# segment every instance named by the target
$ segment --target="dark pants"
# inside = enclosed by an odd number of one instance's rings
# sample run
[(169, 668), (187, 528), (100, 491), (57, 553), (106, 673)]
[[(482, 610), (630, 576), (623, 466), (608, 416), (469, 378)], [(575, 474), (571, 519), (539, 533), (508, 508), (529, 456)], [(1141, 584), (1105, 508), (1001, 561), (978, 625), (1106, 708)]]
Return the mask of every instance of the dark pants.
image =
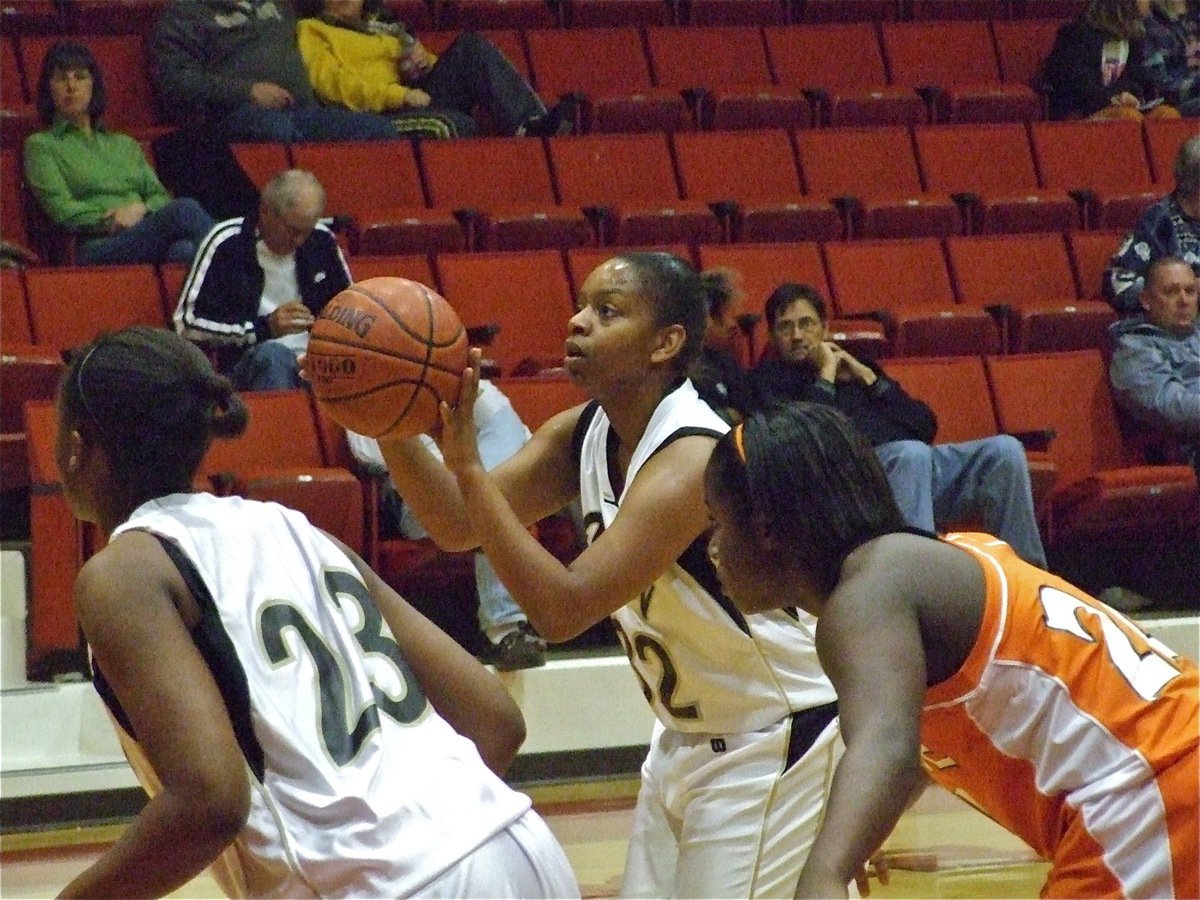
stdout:
[(469, 115), (477, 106), (486, 108), (502, 134), (514, 134), (526, 121), (546, 113), (546, 108), (524, 77), (491, 41), (473, 32), (464, 32), (449, 46), (429, 72), (411, 85), (430, 94), (432, 108), (446, 108), (458, 110)]

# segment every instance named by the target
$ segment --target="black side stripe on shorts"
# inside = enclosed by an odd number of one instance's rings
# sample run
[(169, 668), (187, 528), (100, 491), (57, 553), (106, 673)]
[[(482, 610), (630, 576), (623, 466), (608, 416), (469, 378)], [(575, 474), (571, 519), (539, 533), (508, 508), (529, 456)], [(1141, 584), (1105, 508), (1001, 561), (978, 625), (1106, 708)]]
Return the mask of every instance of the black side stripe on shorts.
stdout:
[(790, 768), (804, 756), (828, 725), (838, 714), (837, 701), (795, 712), (791, 717), (789, 741), (785, 767), (785, 771)]

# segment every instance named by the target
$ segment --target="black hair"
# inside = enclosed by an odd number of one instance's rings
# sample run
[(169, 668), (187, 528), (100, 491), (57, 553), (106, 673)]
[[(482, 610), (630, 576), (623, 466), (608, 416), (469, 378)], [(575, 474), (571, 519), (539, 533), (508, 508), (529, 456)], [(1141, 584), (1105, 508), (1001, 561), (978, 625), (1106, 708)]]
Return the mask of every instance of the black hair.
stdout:
[(38, 83), (36, 106), (39, 117), (43, 123), (48, 125), (53, 122), (56, 113), (50, 87), (51, 80), (56, 72), (85, 69), (90, 73), (92, 80), (92, 95), (88, 110), (93, 125), (98, 124), (107, 109), (107, 94), (102, 73), (98, 63), (90, 49), (84, 45), (71, 42), (58, 42), (49, 49), (44, 57)]
[(812, 306), (822, 324), (827, 322), (826, 304), (824, 299), (815, 287), (805, 284), (786, 282), (779, 285), (767, 299), (765, 306), (765, 312), (768, 328), (773, 329), (778, 316), (789, 306), (797, 300), (805, 300)]
[(105, 335), (72, 354), (59, 388), (60, 415), (68, 426), (78, 429), (85, 439), (102, 447), (110, 463), (117, 486), (138, 503), (168, 494), (189, 490), (212, 437), (233, 437), (245, 431), (249, 412), (228, 379), (216, 373), (203, 353), (186, 339), (167, 329), (136, 326)]
[(706, 481), (711, 491), (728, 503), (734, 520), (743, 528), (773, 540), (782, 553), (790, 555), (824, 595), (835, 588), (843, 560), (853, 549), (876, 536), (905, 529), (905, 523), (874, 449), (844, 414), (824, 404), (794, 402), (748, 415), (740, 429), (729, 432), (718, 441), (706, 469)]
[(682, 373), (701, 352), (708, 319), (708, 293), (715, 278), (723, 277), (712, 273), (701, 274), (689, 263), (673, 253), (652, 251), (635, 251), (619, 254), (616, 258), (629, 263), (636, 271), (640, 289), (650, 301), (656, 324), (660, 327), (678, 324), (683, 326), (686, 336), (683, 348), (673, 361), (676, 371)]

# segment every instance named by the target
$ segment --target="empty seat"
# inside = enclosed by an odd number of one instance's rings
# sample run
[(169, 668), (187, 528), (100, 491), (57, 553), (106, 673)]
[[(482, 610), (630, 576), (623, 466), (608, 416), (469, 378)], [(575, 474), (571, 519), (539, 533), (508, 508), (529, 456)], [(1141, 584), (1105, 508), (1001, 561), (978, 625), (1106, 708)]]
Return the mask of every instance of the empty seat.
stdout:
[(5, 110), (13, 110), (30, 105), (31, 101), (26, 77), (14, 37), (8, 33), (0, 35), (0, 106)]
[(870, 316), (886, 322), (894, 353), (898, 355), (970, 355), (1001, 350), (1001, 333), (994, 319), (983, 308), (956, 302), (940, 241), (927, 238), (911, 240), (871, 241), (826, 244), (824, 248), (831, 289), (837, 311), (842, 316)]
[(667, 135), (660, 134), (597, 134), (549, 139), (548, 145), (563, 203), (577, 209), (586, 209), (596, 224), (601, 245), (636, 245), (680, 242), (691, 243), (722, 241), (728, 238), (728, 226), (704, 200), (683, 198), (674, 167)]
[[(230, 145), (230, 149), (241, 168), (257, 189), (261, 190), (273, 176), (292, 166), (292, 158), (288, 145), (269, 143), (235, 143)], [(317, 174), (326, 188), (327, 194), (329, 189), (324, 180), (324, 173)], [(313, 153), (307, 157), (311, 162), (317, 154)]]
[(1059, 480), (1051, 497), (1051, 543), (1090, 541), (1102, 536), (1158, 534), (1166, 531), (1194, 528), (1198, 498), (1196, 474), (1189, 466), (1146, 466), (1129, 457), (1121, 439), (1102, 354), (1097, 349), (1070, 352), (989, 357), (985, 360), (1000, 425), (1007, 432), (1017, 434), (1053, 430), (1048, 452), (1059, 469)]
[(1069, 350), (1102, 347), (1107, 339), (1107, 327), (1116, 317), (1107, 303), (1078, 298), (1077, 288), (1064, 240), (1061, 234), (949, 237), (946, 246), (957, 297), (962, 302), (982, 306), (1000, 305), (1006, 308), (1009, 326), (1009, 347), (1014, 352)]
[(1002, 80), (1006, 83), (1025, 84), (1037, 90), (1044, 62), (1049, 55), (1062, 22), (1058, 19), (1041, 18), (1006, 21), (995, 20), (991, 23)]
[(943, 236), (963, 233), (964, 216), (949, 195), (927, 192), (922, 183), (910, 135), (906, 128), (883, 127), (867, 129), (821, 129), (796, 133), (796, 146), (803, 181), (808, 197), (830, 199), (843, 207), (852, 234), (876, 238), (892, 237)]
[(1077, 205), (1063, 188), (1040, 188), (1025, 125), (1017, 123), (1000, 124), (919, 126), (913, 129), (919, 162), (926, 186), (932, 191), (958, 196), (971, 210), (971, 231), (983, 233), (1015, 233), (1037, 231), (1058, 231), (1080, 227), (1081, 221)]
[(882, 43), (892, 82), (928, 92), (931, 109), (937, 121), (970, 122), (1025, 121), (1041, 118), (1042, 100), (1027, 84), (1002, 82), (991, 34), (986, 21), (954, 22), (886, 23), (881, 26)]
[(1185, 141), (1200, 134), (1200, 127), (1194, 118), (1164, 119), (1153, 118), (1144, 120), (1143, 125), (1146, 145), (1154, 179), (1164, 193), (1173, 190), (1175, 186), (1174, 167), (1179, 150)]
[(39, 344), (64, 349), (82, 346), (105, 332), (118, 330), (136, 324), (167, 327), (158, 277), (154, 267), (149, 265), (60, 267), (30, 269), (25, 274), (33, 336)]
[(903, 125), (927, 121), (927, 108), (913, 88), (889, 84), (875, 25), (869, 22), (852, 23), (763, 28), (763, 34), (775, 76), (779, 85), (802, 90), (814, 104), (816, 121), (829, 125)]
[(24, 280), (20, 270), (13, 268), (2, 268), (0, 272), (0, 341), (5, 346), (12, 344), (32, 344), (33, 339)]
[(804, 196), (790, 138), (784, 130), (755, 130), (751, 131), (681, 133), (674, 136), (677, 161), (685, 197), (722, 205), (732, 210), (732, 239), (742, 241), (819, 241), (844, 238), (844, 224), (836, 208), (825, 199), (815, 200)]
[(331, 215), (348, 215), (354, 223), (350, 242), (355, 253), (376, 254), (450, 251), (467, 249), (469, 236), (450, 208), (429, 209), (419, 167), (411, 143), (407, 141), (300, 143), (292, 148), (292, 162), (298, 168), (309, 170), (321, 181), (327, 194), (326, 212)]
[(1102, 295), (1102, 279), (1113, 255), (1117, 252), (1125, 238), (1126, 234), (1124, 230), (1102, 230), (1090, 232), (1071, 232), (1066, 235), (1067, 244), (1072, 261), (1079, 297), (1086, 299), (1100, 299)]
[(24, 414), (25, 403), (37, 400), (54, 401), (63, 369), (62, 355), (55, 349), (15, 342), (5, 327), (4, 346), (0, 354), (0, 491), (28, 488), (29, 483)]
[(234, 439), (213, 441), (197, 475), (210, 480), (216, 493), (232, 493), (252, 499), (277, 502), (304, 513), (314, 525), (334, 535), (360, 554), (365, 552), (365, 508), (363, 490), (357, 478), (344, 468), (329, 465), (325, 458), (308, 390), (260, 391), (241, 394), (251, 413), (246, 431)]
[(697, 121), (704, 128), (806, 127), (812, 124), (812, 109), (801, 89), (774, 85), (760, 29), (747, 26), (725, 27), (647, 28), (646, 38), (656, 82), (659, 86), (688, 92), (694, 98)]
[(1075, 196), (1084, 212), (1085, 226), (1089, 228), (1132, 227), (1143, 210), (1160, 196), (1162, 191), (1153, 185), (1139, 121), (1093, 121), (1037, 122), (1031, 125), (1032, 146), (1043, 186), (1063, 189)]
[(633, 27), (600, 28), (529, 31), (526, 36), (537, 87), (544, 100), (551, 101), (565, 94), (583, 94), (583, 130), (599, 132), (673, 131), (691, 127), (691, 112), (678, 90), (655, 87), (639, 31)]
[[(161, 125), (156, 102), (149, 78), (141, 33), (121, 34), (90, 35), (83, 41), (92, 52), (103, 74), (107, 96), (107, 106), (104, 118), (105, 125), (115, 130), (126, 131), (135, 126)], [(53, 44), (63, 39), (61, 35), (47, 35), (30, 36), (21, 40), (21, 50), (25, 68), (31, 80), (32, 90), (36, 90), (36, 82), (46, 53)]]
[(444, 294), (467, 327), (499, 324), (499, 332), (488, 348), (488, 353), (504, 375), (529, 374), (561, 367), (568, 320), (573, 313), (573, 300), (561, 254), (555, 250), (532, 250), (512, 253), (443, 254), (437, 258)]
[(492, 250), (576, 246), (594, 241), (593, 232), (583, 215), (573, 204), (559, 206), (544, 148), (540, 139), (491, 137), (422, 143), (422, 164), (431, 205), (462, 212), (475, 230), (476, 246)]
[(422, 254), (403, 255), (355, 256), (348, 261), (354, 282), (376, 277), (400, 277), (419, 282), (440, 291), (436, 272), (430, 257)]

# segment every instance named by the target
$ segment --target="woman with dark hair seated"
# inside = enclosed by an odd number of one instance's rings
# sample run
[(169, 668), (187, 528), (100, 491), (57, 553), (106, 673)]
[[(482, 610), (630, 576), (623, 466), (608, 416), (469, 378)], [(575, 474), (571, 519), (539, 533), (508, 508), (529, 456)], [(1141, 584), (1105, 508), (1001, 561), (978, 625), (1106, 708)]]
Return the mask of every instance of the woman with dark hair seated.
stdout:
[(29, 136), (24, 147), (24, 169), (26, 182), (52, 223), (80, 236), (75, 262), (82, 264), (114, 264), (176, 262), (190, 263), (199, 244), (215, 222), (193, 198), (172, 199), (149, 164), (140, 145), (132, 137), (107, 130), (101, 122), (107, 105), (104, 79), (95, 57), (86, 46), (67, 42), (55, 44), (46, 55), (39, 78), (37, 101), (38, 115), (49, 128)]

